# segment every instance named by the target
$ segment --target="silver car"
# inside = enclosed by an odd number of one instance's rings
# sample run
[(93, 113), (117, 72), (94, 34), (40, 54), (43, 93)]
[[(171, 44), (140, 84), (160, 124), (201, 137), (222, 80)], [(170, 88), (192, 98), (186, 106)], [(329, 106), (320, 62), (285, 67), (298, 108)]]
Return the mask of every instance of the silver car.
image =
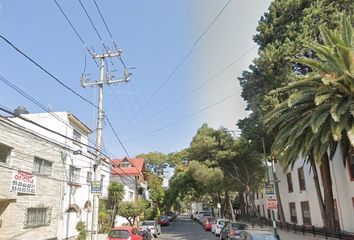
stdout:
[(156, 221), (152, 220), (146, 220), (148, 221), (144, 221), (139, 225), (143, 228), (150, 231), (151, 234), (154, 235), (155, 238), (157, 238), (157, 236), (161, 234), (161, 227)]

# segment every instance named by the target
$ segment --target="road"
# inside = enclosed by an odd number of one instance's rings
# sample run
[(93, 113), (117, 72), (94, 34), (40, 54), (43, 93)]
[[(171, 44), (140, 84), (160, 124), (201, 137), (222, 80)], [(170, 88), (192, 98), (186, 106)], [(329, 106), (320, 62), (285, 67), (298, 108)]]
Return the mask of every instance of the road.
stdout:
[(169, 226), (160, 228), (162, 229), (162, 234), (158, 236), (157, 240), (192, 240), (211, 240), (220, 239), (211, 234), (210, 230), (209, 232), (205, 231), (200, 224), (190, 219), (189, 215), (180, 215), (179, 217), (174, 220), (173, 220)]
[[(189, 218), (189, 215), (181, 215), (171, 223), (170, 226), (165, 227), (161, 227), (162, 233), (156, 240), (215, 240), (220, 238), (213, 236), (210, 231), (205, 231), (199, 223), (195, 222)], [(315, 237), (309, 234), (304, 236), (302, 233), (296, 233), (283, 231), (278, 229), (278, 232), (282, 240), (318, 240), (325, 239), (325, 237)], [(273, 230), (267, 227), (263, 228), (255, 226), (257, 229), (261, 229), (271, 231)]]

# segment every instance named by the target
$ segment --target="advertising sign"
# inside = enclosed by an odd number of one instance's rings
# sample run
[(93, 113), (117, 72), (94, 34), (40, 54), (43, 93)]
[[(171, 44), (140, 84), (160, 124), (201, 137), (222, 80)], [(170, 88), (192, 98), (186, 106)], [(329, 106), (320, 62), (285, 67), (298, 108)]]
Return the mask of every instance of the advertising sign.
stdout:
[(266, 184), (265, 189), (265, 196), (268, 198), (273, 198), (275, 196), (275, 192), (274, 185), (272, 184)]
[(33, 175), (33, 174), (21, 171), (14, 171), (12, 174), (12, 181), (10, 189), (11, 192), (15, 192), (27, 194), (36, 194), (36, 176)]
[(275, 198), (268, 198), (267, 201), (267, 208), (270, 209), (277, 209), (277, 199)]
[(92, 181), (91, 184), (91, 193), (97, 194), (101, 194), (102, 192), (102, 182), (100, 181)]

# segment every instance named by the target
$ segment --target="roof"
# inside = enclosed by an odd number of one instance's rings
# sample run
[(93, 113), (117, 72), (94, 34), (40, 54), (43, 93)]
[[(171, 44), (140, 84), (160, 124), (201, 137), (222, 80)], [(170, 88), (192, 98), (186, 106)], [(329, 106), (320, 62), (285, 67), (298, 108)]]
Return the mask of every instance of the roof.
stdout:
[[(145, 162), (144, 158), (131, 158), (129, 159), (125, 157), (126, 158), (113, 160), (112, 159), (113, 165), (112, 175), (125, 176), (138, 176), (142, 174), (145, 170)], [(124, 162), (130, 163), (131, 166), (121, 166), (121, 163)]]

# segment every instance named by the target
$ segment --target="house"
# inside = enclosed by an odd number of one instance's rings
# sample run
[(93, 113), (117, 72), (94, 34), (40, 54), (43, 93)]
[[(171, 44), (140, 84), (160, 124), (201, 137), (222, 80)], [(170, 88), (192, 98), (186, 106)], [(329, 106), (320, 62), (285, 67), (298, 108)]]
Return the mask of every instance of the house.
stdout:
[[(93, 178), (94, 172), (93, 168), (96, 161), (96, 155), (93, 153), (94, 149), (93, 145), (94, 141), (90, 141), (88, 136), (92, 131), (74, 115), (68, 112), (56, 112), (52, 113), (25, 114), (20, 115), (33, 122), (24, 121), (22, 118), (13, 118), (13, 120), (39, 134), (60, 144), (64, 149), (61, 156), (63, 169), (60, 176), (61, 181), (61, 188), (58, 194), (61, 198), (60, 203), (60, 208), (57, 239), (72, 239), (77, 237), (78, 233), (76, 229), (76, 225), (79, 221), (83, 221), (86, 225), (89, 232), (91, 230), (92, 218), (92, 211), (93, 195), (90, 189)], [(110, 166), (107, 160), (101, 159), (101, 185), (103, 185), (103, 193), (100, 197), (107, 197), (107, 188), (109, 183), (110, 171)], [(43, 127), (36, 126), (38, 124)]]
[[(123, 184), (125, 192), (123, 201), (135, 201), (140, 199), (144, 199), (149, 200), (149, 193), (147, 189), (147, 181), (145, 171), (146, 173), (145, 164), (145, 158), (128, 158), (126, 157), (122, 159), (117, 159), (112, 161), (112, 169), (111, 182), (118, 182)], [(128, 222), (125, 219), (117, 215), (116, 222), (117, 227), (118, 226)]]
[(63, 146), (21, 125), (16, 123), (13, 119), (0, 116), (0, 239), (36, 239), (40, 240), (45, 239), (57, 239), (59, 233), (58, 228), (60, 220), (62, 187), (64, 183), (62, 176), (64, 169), (64, 158), (66, 150)]
[[(275, 164), (275, 170), (279, 181), (279, 188), (286, 222), (301, 225), (311, 225), (321, 227), (324, 225), (322, 220), (313, 177), (313, 172), (308, 163), (304, 163), (303, 159), (299, 158), (294, 165), (292, 169), (288, 169), (285, 173), (279, 163)], [(333, 195), (334, 196), (335, 220), (337, 227), (344, 231), (354, 232), (354, 151), (350, 158), (345, 161), (347, 165), (343, 165), (342, 154), (339, 149), (335, 154), (333, 159), (330, 163)], [(322, 173), (320, 164), (316, 164), (316, 166), (322, 194), (323, 194)], [(265, 198), (260, 198), (255, 202), (259, 207), (262, 216), (262, 209), (266, 202)], [(265, 217), (270, 218), (266, 212)]]

